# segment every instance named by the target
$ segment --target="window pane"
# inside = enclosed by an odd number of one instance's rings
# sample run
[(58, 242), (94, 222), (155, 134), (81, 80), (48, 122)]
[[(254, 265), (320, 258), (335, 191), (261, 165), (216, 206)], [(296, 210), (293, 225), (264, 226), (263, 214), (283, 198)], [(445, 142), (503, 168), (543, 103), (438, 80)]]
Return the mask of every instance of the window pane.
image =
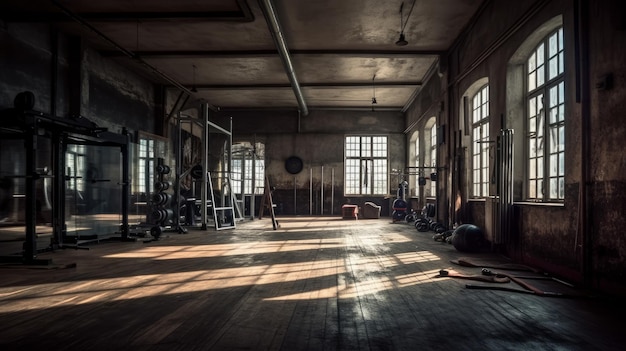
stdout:
[(536, 181), (534, 180), (530, 180), (529, 183), (529, 198), (537, 198), (536, 185)]
[(554, 177), (557, 176), (558, 172), (558, 168), (557, 170), (558, 164), (558, 155), (556, 154), (551, 154), (550, 157), (549, 175), (550, 177)]
[(533, 71), (529, 73), (528, 78), (528, 91), (532, 91), (533, 90), (537, 87), (536, 82), (536, 71)]
[(556, 57), (554, 57), (549, 60), (549, 67), (548, 72), (549, 70), (549, 77), (547, 78), (551, 79), (555, 78), (559, 73), (558, 66), (558, 58)]
[(531, 138), (529, 141), (529, 156), (532, 157), (536, 157), (537, 153), (536, 151), (537, 149), (536, 144), (536, 140), (535, 138)]
[(550, 181), (550, 192), (549, 197), (552, 199), (556, 199), (558, 196), (558, 179), (556, 178), (551, 178)]
[(549, 41), (548, 53), (549, 57), (552, 57), (557, 54), (558, 50), (558, 44), (557, 35), (556, 33), (554, 34), (549, 37), (548, 43)]
[(537, 69), (537, 86), (541, 86), (545, 84), (545, 74), (544, 67), (546, 66), (542, 66)]

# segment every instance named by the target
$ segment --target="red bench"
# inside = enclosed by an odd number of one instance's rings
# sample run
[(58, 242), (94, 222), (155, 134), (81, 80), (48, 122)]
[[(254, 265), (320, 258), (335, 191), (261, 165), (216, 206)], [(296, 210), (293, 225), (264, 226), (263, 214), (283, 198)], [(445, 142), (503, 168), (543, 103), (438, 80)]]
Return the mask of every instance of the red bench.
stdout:
[(342, 218), (345, 219), (358, 219), (358, 205), (347, 204), (343, 204), (345, 205), (342, 205)]

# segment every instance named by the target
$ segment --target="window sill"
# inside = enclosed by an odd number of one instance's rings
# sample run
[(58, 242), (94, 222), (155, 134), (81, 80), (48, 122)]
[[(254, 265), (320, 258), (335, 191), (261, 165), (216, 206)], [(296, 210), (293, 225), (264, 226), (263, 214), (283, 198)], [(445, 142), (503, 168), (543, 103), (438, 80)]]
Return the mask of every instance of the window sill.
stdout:
[[(523, 201), (514, 201), (513, 204), (515, 206), (532, 206), (555, 207), (564, 207), (564, 203), (562, 202), (545, 202)], [(466, 201), (471, 202), (476, 202), (474, 203), (486, 202), (487, 199), (495, 199), (493, 198), (495, 197), (491, 196), (487, 198), (471, 198)]]
[(564, 203), (560, 202), (543, 202), (523, 201), (517, 201), (513, 203), (516, 206), (534, 206), (553, 207), (564, 207)]

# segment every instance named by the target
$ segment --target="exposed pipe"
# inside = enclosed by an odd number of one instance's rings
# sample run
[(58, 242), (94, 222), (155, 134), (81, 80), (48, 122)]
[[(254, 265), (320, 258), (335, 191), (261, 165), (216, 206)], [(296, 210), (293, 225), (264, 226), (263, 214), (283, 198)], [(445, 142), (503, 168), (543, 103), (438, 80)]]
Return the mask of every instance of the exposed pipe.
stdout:
[(304, 116), (308, 115), (308, 109), (297, 78), (286, 43), (279, 20), (271, 0), (259, 0), (262, 10), (278, 51), (282, 62), (292, 86), (295, 95), (301, 112)]

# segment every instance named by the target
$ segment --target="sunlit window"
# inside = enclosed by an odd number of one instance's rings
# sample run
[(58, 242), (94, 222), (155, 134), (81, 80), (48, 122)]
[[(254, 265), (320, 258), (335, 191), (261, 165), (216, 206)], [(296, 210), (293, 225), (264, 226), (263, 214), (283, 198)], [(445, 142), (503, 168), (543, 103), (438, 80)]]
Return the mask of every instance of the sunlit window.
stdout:
[(489, 173), (489, 88), (486, 84), (472, 97), (471, 104), (472, 128), (472, 195), (475, 197), (488, 197)]
[(154, 172), (155, 168), (155, 141), (150, 139), (139, 139), (138, 156), (138, 175), (137, 182), (138, 180), (137, 188), (138, 192), (145, 193), (150, 193), (154, 192), (154, 182), (155, 176)]
[(85, 173), (86, 169), (85, 158), (86, 158), (85, 154), (86, 150), (85, 145), (81, 145), (69, 144), (65, 156), (65, 161), (67, 173), (66, 175), (68, 180), (67, 188), (79, 191), (84, 191), (84, 183), (82, 175)]
[[(433, 173), (437, 173), (437, 125), (433, 124), (430, 128), (429, 133), (430, 131), (430, 167), (431, 165), (430, 173), (427, 172), (427, 174)], [(430, 192), (427, 196), (436, 196), (436, 181), (430, 180)]]
[(232, 188), (234, 193), (240, 195), (249, 195), (253, 194), (260, 195), (264, 193), (265, 161), (263, 156), (264, 152), (263, 144), (257, 144), (254, 149), (249, 143), (241, 143), (232, 146), (231, 174), (232, 180)]
[(563, 29), (559, 28), (546, 37), (535, 49), (527, 60), (527, 151), (528, 155), (527, 174), (527, 198), (534, 200), (564, 200), (565, 150), (565, 103), (564, 80), (564, 54)]
[[(415, 166), (418, 167), (421, 165), (420, 160), (420, 149), (419, 144), (420, 140), (419, 137), (414, 141), (415, 159), (414, 157)], [(415, 189), (419, 189), (419, 176), (418, 176), (416, 177), (415, 178)], [(421, 169), (417, 168), (416, 171), (417, 174), (420, 175), (422, 174)]]
[(347, 136), (345, 139), (345, 194), (350, 195), (383, 195), (388, 193), (388, 165), (387, 136)]

